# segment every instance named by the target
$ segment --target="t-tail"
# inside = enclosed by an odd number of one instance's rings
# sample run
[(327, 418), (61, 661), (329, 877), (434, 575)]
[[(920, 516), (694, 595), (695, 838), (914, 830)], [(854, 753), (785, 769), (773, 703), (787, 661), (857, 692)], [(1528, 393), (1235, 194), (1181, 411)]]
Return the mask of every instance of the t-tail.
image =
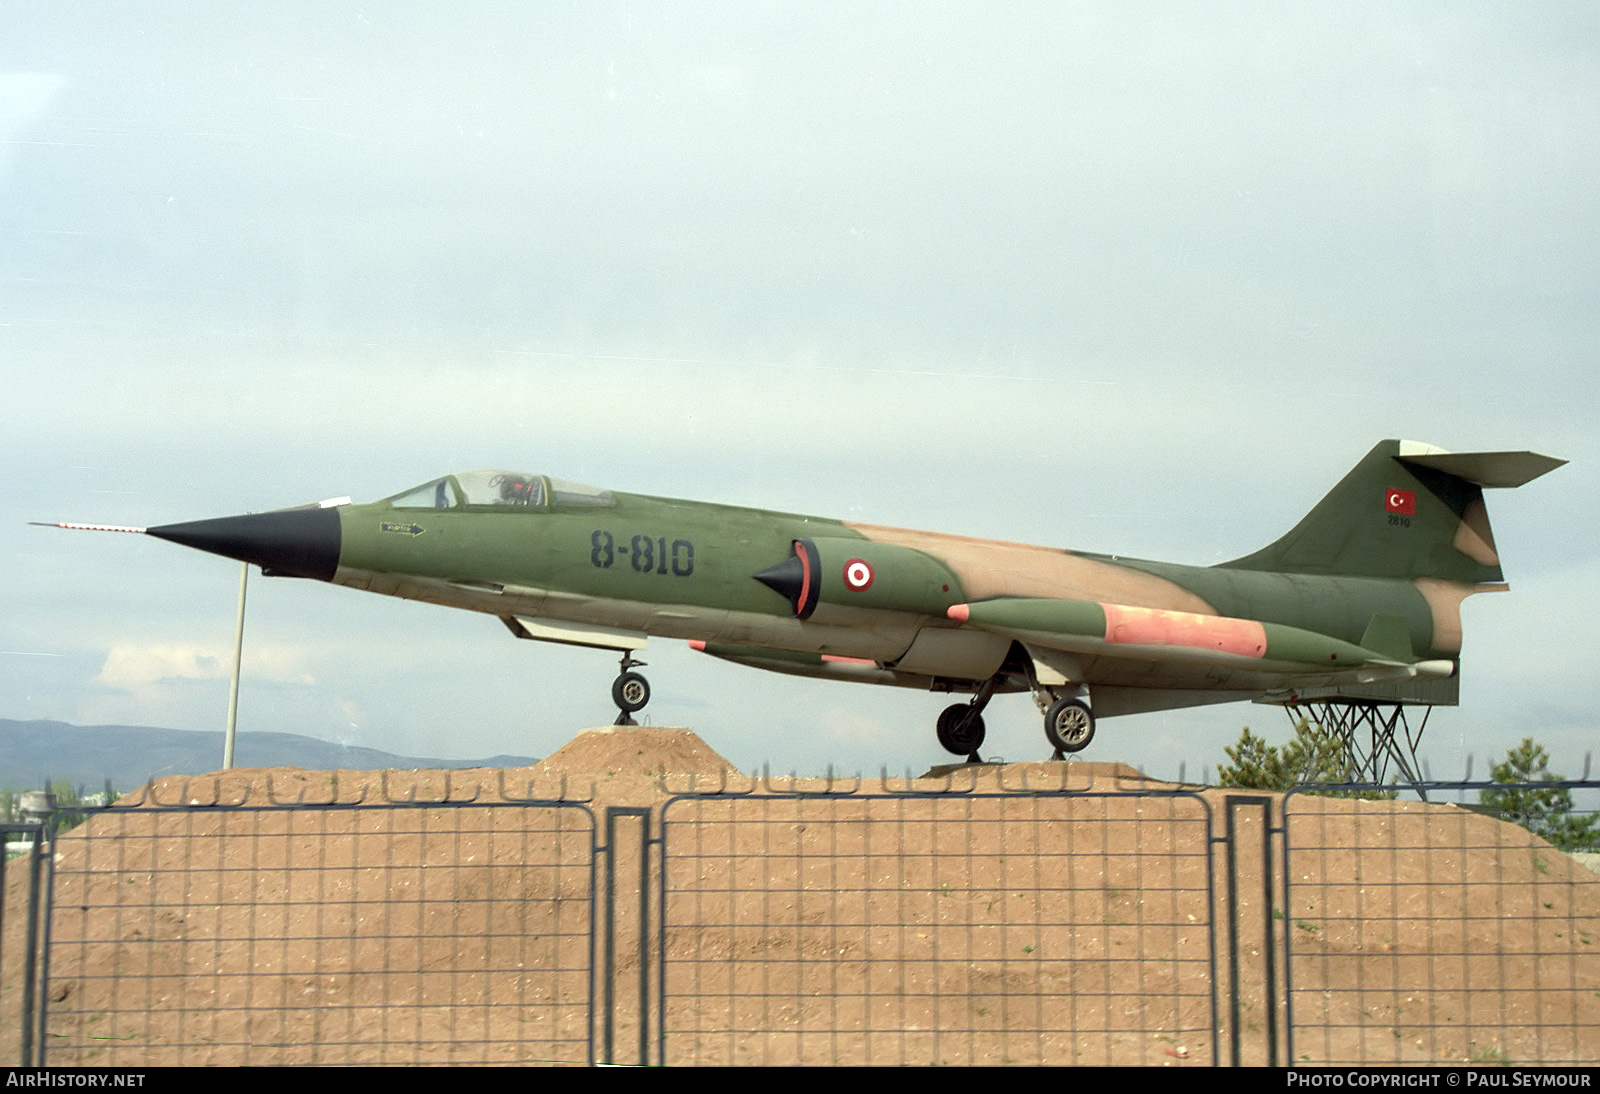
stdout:
[(1314, 575), (1369, 577), (1417, 581), (1425, 578), (1467, 586), (1495, 585), (1504, 580), (1483, 497), (1483, 488), (1522, 486), (1567, 462), (1529, 451), (1454, 453), (1412, 441), (1388, 440), (1379, 443), (1287, 534), (1259, 551), (1221, 565), (1225, 568)]

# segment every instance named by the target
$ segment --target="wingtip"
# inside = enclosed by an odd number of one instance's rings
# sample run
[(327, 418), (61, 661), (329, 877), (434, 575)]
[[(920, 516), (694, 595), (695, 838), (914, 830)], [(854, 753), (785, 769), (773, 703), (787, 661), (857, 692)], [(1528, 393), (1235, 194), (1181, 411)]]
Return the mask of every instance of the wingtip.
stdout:
[(967, 622), (970, 617), (970, 605), (963, 603), (950, 606), (947, 610), (947, 616), (951, 619), (963, 623)]

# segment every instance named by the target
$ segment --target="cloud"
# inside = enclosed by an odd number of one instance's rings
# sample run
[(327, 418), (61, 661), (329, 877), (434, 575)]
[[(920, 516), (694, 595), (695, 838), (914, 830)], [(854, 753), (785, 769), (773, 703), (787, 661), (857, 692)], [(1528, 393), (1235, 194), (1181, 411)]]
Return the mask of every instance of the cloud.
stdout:
[(112, 647), (100, 672), (95, 679), (95, 683), (125, 691), (138, 691), (170, 680), (209, 680), (228, 676), (228, 668), (223, 659), (199, 647), (158, 644), (136, 645), (126, 644)]
[(247, 679), (260, 682), (311, 686), (316, 684), (316, 677), (305, 669), (303, 653), (298, 648), (281, 645), (261, 645), (252, 647), (247, 643), (244, 654), (243, 672)]
[[(231, 658), (199, 646), (152, 643), (148, 644), (120, 644), (112, 647), (94, 683), (127, 692), (139, 692), (169, 682), (192, 680), (200, 681), (224, 679), (231, 674)], [(283, 684), (314, 685), (317, 679), (305, 669), (301, 651), (287, 646), (266, 645), (247, 648), (243, 666), (245, 678), (253, 681)]]
[(4, 173), (10, 159), (5, 146), (20, 142), (31, 127), (45, 112), (67, 83), (66, 76), (50, 73), (0, 73), (0, 174)]

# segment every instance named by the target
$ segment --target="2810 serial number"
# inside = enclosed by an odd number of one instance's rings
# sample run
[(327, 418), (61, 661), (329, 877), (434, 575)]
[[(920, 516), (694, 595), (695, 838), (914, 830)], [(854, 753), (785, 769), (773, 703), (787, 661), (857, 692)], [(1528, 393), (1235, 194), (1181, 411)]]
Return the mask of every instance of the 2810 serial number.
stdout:
[(663, 536), (633, 535), (627, 546), (617, 546), (612, 533), (597, 529), (591, 536), (591, 564), (603, 569), (612, 567), (618, 554), (626, 555), (634, 571), (644, 573), (670, 574), (681, 577), (691, 576), (694, 569), (694, 548), (692, 542), (682, 539), (668, 540)]

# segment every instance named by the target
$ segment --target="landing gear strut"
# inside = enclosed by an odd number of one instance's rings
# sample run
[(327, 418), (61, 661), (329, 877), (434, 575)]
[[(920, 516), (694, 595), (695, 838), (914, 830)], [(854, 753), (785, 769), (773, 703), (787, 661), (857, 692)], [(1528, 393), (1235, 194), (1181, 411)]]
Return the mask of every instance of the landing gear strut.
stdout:
[(982, 763), (978, 750), (985, 738), (986, 730), (981, 713), (991, 698), (998, 683), (998, 676), (983, 683), (969, 704), (954, 704), (942, 711), (937, 720), (936, 731), (941, 747), (957, 755), (966, 755), (968, 763)]
[(615, 724), (619, 726), (631, 726), (637, 724), (630, 715), (646, 706), (650, 697), (650, 686), (645, 677), (631, 670), (635, 667), (642, 667), (647, 663), (633, 658), (630, 651), (624, 651), (620, 663), (620, 673), (613, 683), (611, 693), (619, 712)]

